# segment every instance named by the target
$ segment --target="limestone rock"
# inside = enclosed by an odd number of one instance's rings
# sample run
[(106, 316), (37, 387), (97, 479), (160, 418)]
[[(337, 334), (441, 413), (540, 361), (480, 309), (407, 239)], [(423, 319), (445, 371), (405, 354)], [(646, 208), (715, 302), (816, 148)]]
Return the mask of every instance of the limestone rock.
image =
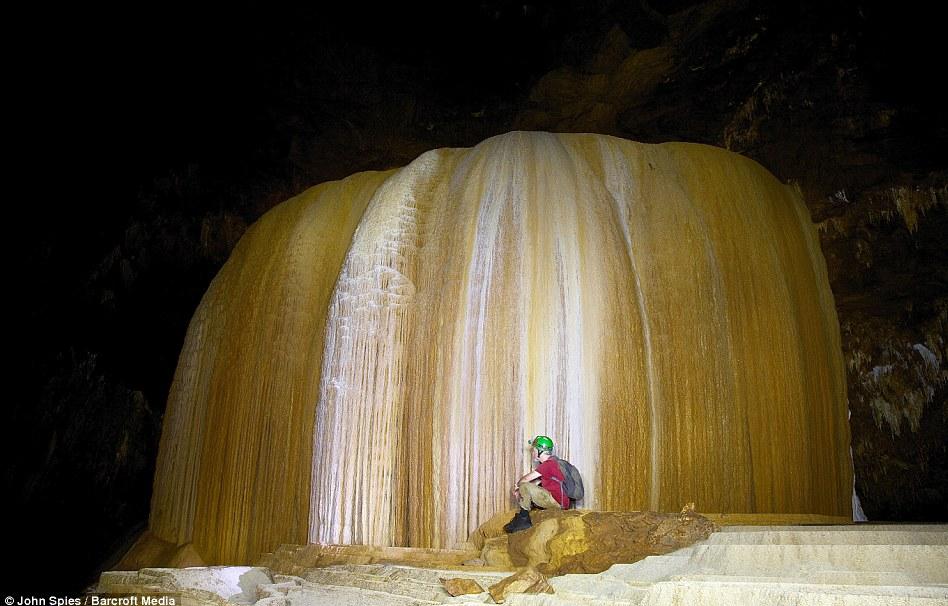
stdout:
[[(474, 547), (459, 550), (392, 547), (379, 547), (360, 545), (320, 545), (316, 544), (298, 545), (282, 544), (272, 553), (264, 554), (254, 562), (258, 566), (267, 568), (276, 573), (290, 575), (300, 575), (308, 569), (337, 565), (382, 564), (387, 563), (420, 567), (454, 568), (464, 566), (471, 560), (478, 558), (480, 552)], [(506, 568), (514, 569), (512, 565)]]
[(446, 579), (442, 578), (441, 581), (445, 589), (450, 595), (455, 597), (461, 595), (478, 594), (485, 591), (478, 582), (472, 579), (462, 578), (456, 578)]
[(507, 536), (503, 529), (504, 525), (509, 522), (517, 512), (519, 508), (513, 508), (509, 510), (495, 515), (472, 532), (468, 539), (469, 543), (479, 550), (483, 550), (488, 542), (493, 539)]
[(192, 543), (188, 543), (177, 548), (168, 561), (164, 566), (175, 568), (202, 567), (206, 566), (206, 563)]
[(558, 575), (570, 573), (597, 573), (605, 570), (614, 564), (635, 562), (648, 556), (665, 554), (709, 537), (716, 527), (712, 522), (687, 506), (680, 514), (669, 514), (650, 512), (600, 512), (581, 510), (555, 511), (536, 511), (532, 513), (533, 527), (506, 537), (492, 536), (495, 520), (508, 514), (500, 514), (484, 525), (482, 558), (489, 562), (500, 561), (506, 558), (515, 566), (530, 566), (547, 575)]
[[(443, 569), (399, 564), (351, 564), (309, 569), (300, 577), (272, 574), (261, 568), (223, 567), (185, 570), (147, 569), (138, 572), (118, 571), (104, 572), (97, 591), (114, 596), (147, 593), (178, 593), (181, 606), (366, 606), (405, 606), (492, 603), (486, 594), (449, 596), (448, 583), (476, 581), (480, 588), (496, 586), (490, 597), (520, 606), (635, 606), (766, 604), (774, 603), (815, 606), (900, 605), (945, 604), (948, 597), (948, 525), (888, 525), (798, 526), (730, 526), (717, 531), (708, 540), (666, 555), (653, 556), (631, 564), (616, 564), (600, 574), (572, 574), (546, 578), (552, 593), (528, 594), (524, 591), (548, 591), (540, 571), (524, 569), (517, 574), (483, 570), (448, 573)], [(678, 535), (675, 515), (668, 515), (654, 527), (650, 535), (657, 544), (664, 544)], [(688, 508), (676, 518), (689, 518), (695, 514)]]
[(173, 557), (175, 546), (173, 542), (162, 539), (147, 529), (137, 538), (132, 546), (115, 566), (113, 570), (122, 571), (133, 571), (148, 567), (155, 567), (162, 566)]
[(136, 572), (120, 571), (109, 571), (102, 574), (95, 588), (95, 593), (108, 594), (131, 594), (144, 592), (179, 593), (187, 604), (215, 606), (237, 602), (247, 604), (253, 603), (262, 597), (275, 597), (280, 595), (267, 592), (263, 587), (275, 584), (272, 574), (267, 568), (244, 566), (214, 566), (208, 567), (173, 568), (144, 568)]
[(550, 585), (545, 576), (533, 568), (527, 567), (506, 578), (489, 588), (489, 593), (496, 603), (503, 603), (511, 594), (518, 593), (536, 594), (543, 593), (554, 593), (554, 589)]
[(202, 567), (207, 564), (191, 542), (177, 546), (172, 542), (162, 539), (147, 529), (139, 537), (118, 563), (114, 569), (130, 571), (144, 568), (165, 567), (173, 568)]
[(277, 598), (275, 599), (285, 598), (289, 591), (300, 586), (301, 582), (297, 579), (292, 578), (289, 580), (285, 580), (269, 584), (262, 584), (258, 585), (256, 590), (257, 604), (259, 605), (261, 600)]
[(513, 569), (516, 568), (511, 559), (509, 553), (508, 544), (509, 538), (507, 534), (500, 536), (492, 537), (486, 540), (481, 556), (488, 566)]

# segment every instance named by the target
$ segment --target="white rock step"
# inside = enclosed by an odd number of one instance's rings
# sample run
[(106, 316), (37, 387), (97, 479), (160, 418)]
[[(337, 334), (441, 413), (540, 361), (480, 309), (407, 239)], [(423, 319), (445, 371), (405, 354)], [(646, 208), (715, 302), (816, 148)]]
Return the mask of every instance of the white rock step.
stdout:
[(689, 559), (689, 565), (706, 573), (748, 576), (787, 576), (796, 577), (803, 574), (828, 570), (866, 572), (882, 571), (891, 572), (903, 572), (913, 579), (919, 579), (926, 583), (948, 583), (948, 546), (942, 545), (709, 545), (697, 545)]
[(905, 574), (900, 572), (864, 572), (842, 571), (821, 571), (795, 577), (781, 577), (777, 579), (772, 576), (746, 576), (703, 574), (691, 574), (675, 575), (666, 580), (673, 581), (725, 581), (771, 583), (775, 582), (796, 584), (819, 585), (845, 585), (874, 586), (922, 586), (931, 587), (936, 585), (918, 585), (916, 581)]
[(870, 531), (915, 532), (923, 533), (932, 532), (948, 532), (948, 524), (861, 524), (831, 525), (762, 526), (739, 525), (727, 526), (721, 526), (716, 533), (751, 532), (763, 533), (789, 531), (794, 532), (826, 531), (839, 532), (854, 532), (858, 533)]
[[(504, 606), (639, 606), (639, 602), (629, 602), (621, 600), (597, 598), (587, 598), (575, 596), (562, 596), (555, 594), (511, 594), (504, 603)], [(493, 604), (489, 598), (486, 603)]]
[(305, 582), (299, 587), (290, 589), (286, 595), (286, 606), (421, 606), (425, 606), (443, 603), (389, 593), (348, 586), (324, 585)]
[(550, 583), (557, 595), (565, 598), (576, 599), (580, 598), (589, 599), (595, 598), (635, 604), (639, 603), (647, 592), (647, 585), (638, 586), (604, 575), (571, 574), (549, 579)]
[(818, 585), (775, 582), (771, 583), (728, 581), (701, 581), (689, 580), (657, 583), (651, 586), (640, 606), (674, 606), (696, 604), (703, 606), (729, 606), (754, 604), (808, 606), (944, 606), (948, 601), (948, 588), (932, 587), (869, 587), (858, 585)]
[(631, 564), (616, 564), (598, 575), (593, 575), (613, 578), (631, 584), (646, 585), (666, 579), (673, 575), (684, 573), (695, 569), (691, 564), (690, 555), (679, 555), (680, 551), (675, 553), (662, 556), (651, 556)]
[(302, 577), (307, 583), (324, 586), (354, 587), (438, 603), (449, 601), (451, 597), (443, 587), (440, 578), (464, 578), (476, 580), (485, 590), (510, 574), (506, 572), (490, 573), (470, 573), (463, 571), (416, 568), (407, 566), (375, 564), (369, 565), (344, 565), (308, 570)]
[(844, 544), (889, 545), (948, 545), (948, 533), (924, 533), (868, 531), (864, 533), (805, 532), (749, 533), (716, 533), (706, 540), (704, 544), (765, 544), (784, 545), (807, 544)]
[[(567, 575), (549, 579), (556, 594), (512, 594), (506, 603), (510, 606), (726, 606), (746, 604), (772, 604), (782, 606), (948, 606), (948, 525), (856, 525), (852, 526), (750, 527), (727, 527), (704, 541), (662, 556), (653, 556), (632, 564), (618, 564), (596, 575)], [(510, 573), (472, 570), (438, 570), (391, 564), (353, 564), (306, 570), (302, 578), (271, 574), (265, 567), (214, 567), (187, 569), (143, 569), (135, 573), (107, 572), (99, 580), (104, 589), (122, 590), (179, 589), (198, 605), (315, 606), (425, 606), (436, 604), (467, 606), (493, 602), (487, 593), (451, 598), (444, 589), (440, 578), (472, 578), (486, 589)]]
[(269, 570), (265, 568), (245, 566), (211, 566), (213, 567), (177, 568), (144, 568), (136, 572), (111, 571), (102, 573), (96, 589), (101, 592), (113, 591), (124, 586), (136, 586), (151, 587), (161, 591), (174, 591), (179, 588), (189, 589), (216, 595), (234, 604), (253, 604), (257, 599), (257, 586), (274, 583)]
[(906, 530), (885, 530), (876, 528), (863, 530), (859, 532), (851, 532), (828, 529), (783, 530), (763, 532), (751, 530), (716, 532), (703, 544), (859, 544), (892, 545), (948, 545), (948, 527), (941, 526), (939, 530), (921, 532)]

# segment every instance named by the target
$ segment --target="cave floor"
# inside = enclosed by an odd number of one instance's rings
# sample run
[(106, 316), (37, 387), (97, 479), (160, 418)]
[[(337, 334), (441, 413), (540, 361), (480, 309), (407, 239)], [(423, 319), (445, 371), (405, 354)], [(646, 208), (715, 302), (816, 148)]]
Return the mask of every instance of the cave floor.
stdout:
[[(548, 579), (553, 594), (512, 593), (504, 603), (521, 606), (598, 605), (642, 606), (679, 605), (785, 604), (851, 606), (894, 604), (915, 606), (948, 604), (948, 525), (859, 524), (840, 526), (733, 526), (721, 528), (708, 539), (662, 556), (652, 556), (631, 564), (617, 564), (600, 574), (569, 574)], [(104, 572), (95, 591), (108, 594), (173, 593), (181, 597), (178, 606), (202, 605), (311, 606), (328, 604), (346, 606), (496, 603), (486, 589), (510, 575), (512, 571), (457, 563), (458, 552), (446, 552), (446, 567), (392, 563), (348, 563), (298, 570), (296, 574), (277, 574), (265, 567), (148, 568), (132, 572)], [(474, 580), (486, 591), (453, 597), (445, 590), (444, 579)]]

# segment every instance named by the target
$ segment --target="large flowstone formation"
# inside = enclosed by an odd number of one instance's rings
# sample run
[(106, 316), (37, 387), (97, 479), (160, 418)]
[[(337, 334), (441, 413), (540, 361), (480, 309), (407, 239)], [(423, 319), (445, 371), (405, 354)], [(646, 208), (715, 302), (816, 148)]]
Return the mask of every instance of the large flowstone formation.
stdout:
[(152, 504), (151, 531), (178, 544), (191, 542), (208, 563), (245, 563), (282, 543), (319, 542), (454, 548), (491, 516), (510, 507), (511, 482), (530, 467), (526, 438), (542, 432), (556, 439), (558, 452), (585, 473), (588, 509), (677, 511), (688, 501), (703, 513), (805, 513), (850, 519), (852, 483), (844, 372), (835, 310), (817, 238), (799, 193), (747, 158), (708, 146), (689, 144), (646, 145), (605, 136), (515, 132), (488, 140), (471, 149), (435, 149), (398, 171), (362, 173), (313, 188), (271, 210), (248, 231), (206, 293), (189, 328), (166, 411)]

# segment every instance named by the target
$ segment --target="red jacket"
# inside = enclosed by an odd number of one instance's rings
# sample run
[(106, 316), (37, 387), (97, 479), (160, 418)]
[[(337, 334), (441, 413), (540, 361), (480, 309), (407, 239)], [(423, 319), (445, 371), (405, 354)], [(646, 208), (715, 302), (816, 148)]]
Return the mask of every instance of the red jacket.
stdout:
[(564, 492), (562, 483), (565, 479), (559, 466), (555, 459), (551, 458), (537, 466), (536, 471), (541, 474), (540, 486), (547, 490), (560, 505), (564, 509), (569, 509), (569, 501)]

